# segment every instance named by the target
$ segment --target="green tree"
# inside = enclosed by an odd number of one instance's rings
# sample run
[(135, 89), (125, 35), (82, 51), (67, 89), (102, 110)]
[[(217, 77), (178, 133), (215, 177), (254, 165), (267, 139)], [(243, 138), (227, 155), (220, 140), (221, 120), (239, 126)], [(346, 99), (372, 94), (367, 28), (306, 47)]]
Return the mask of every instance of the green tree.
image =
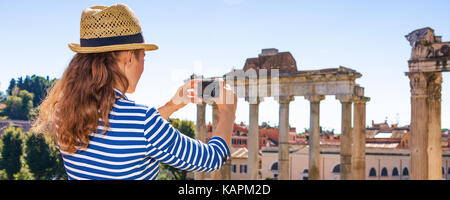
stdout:
[(7, 95), (12, 95), (12, 91), (16, 86), (16, 81), (14, 78), (10, 80), (10, 84), (6, 92), (7, 92)]
[(44, 99), (47, 94), (47, 90), (53, 83), (57, 79), (50, 80), (48, 76), (45, 78), (40, 76), (34, 75), (30, 76), (26, 76), (24, 80), (21, 76), (17, 80), (13, 79), (11, 80), (9, 86), (7, 90), (8, 95), (13, 96), (13, 91), (16, 86), (19, 90), (26, 90), (34, 94), (33, 99), (33, 105), (36, 106), (40, 105), (41, 101)]
[(13, 179), (13, 175), (19, 172), (22, 167), (21, 161), (21, 157), (23, 152), (22, 145), (22, 128), (8, 127), (4, 132), (4, 134), (2, 138), (2, 142), (3, 146), (1, 150), (2, 159), (0, 161), (0, 169), (4, 169), (6, 173), (8, 179)]
[(68, 179), (67, 174), (65, 170), (64, 163), (58, 147), (56, 144), (56, 142), (52, 140), (47, 140), (49, 145), (50, 149), (52, 163), (51, 172), (50, 170), (51, 177), (48, 177), (49, 179), (66, 180)]
[(33, 175), (30, 171), (26, 166), (25, 166), (21, 168), (19, 172), (13, 175), (13, 179), (16, 180), (35, 180), (34, 176)]
[(19, 119), (21, 116), (22, 102), (22, 98), (15, 96), (9, 96), (7, 100), (6, 101), (6, 106), (3, 110), (2, 115), (4, 115), (11, 119)]
[[(188, 120), (181, 120), (174, 118), (176, 119), (169, 119), (169, 120), (174, 128), (178, 129), (181, 133), (189, 137), (194, 138), (195, 138), (195, 126), (193, 122)], [(186, 180), (187, 178), (187, 171), (181, 170), (173, 167), (166, 164), (162, 164), (162, 169), (169, 171), (176, 180)]]
[(35, 179), (42, 180), (50, 179), (53, 176), (52, 171), (53, 168), (56, 164), (56, 160), (52, 156), (50, 147), (46, 139), (43, 134), (29, 133), (25, 139), (25, 154), (24, 158), (29, 167), (30, 172), (34, 174)]
[(6, 101), (6, 106), (3, 110), (2, 114), (8, 116), (8, 118), (12, 119), (21, 120), (29, 120), (31, 116), (31, 112), (33, 108), (33, 104), (32, 99), (33, 101), (34, 96), (33, 94), (25, 90), (19, 90), (16, 96), (14, 91), (14, 89), (12, 93), (13, 95), (14, 96), (9, 96), (7, 100)]
[(22, 111), (21, 119), (25, 120), (29, 120), (30, 118), (30, 113), (33, 108), (33, 102), (34, 94), (25, 90), (20, 90), (18, 96), (22, 98), (22, 107), (21, 111)]
[(0, 180), (8, 180), (8, 178), (5, 170), (0, 170)]

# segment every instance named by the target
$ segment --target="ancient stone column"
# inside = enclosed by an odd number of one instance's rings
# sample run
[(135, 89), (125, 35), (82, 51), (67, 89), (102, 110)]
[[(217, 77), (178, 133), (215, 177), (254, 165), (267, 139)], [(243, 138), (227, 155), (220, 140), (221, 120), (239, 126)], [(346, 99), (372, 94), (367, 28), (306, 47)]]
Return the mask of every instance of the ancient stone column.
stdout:
[(353, 126), (352, 141), (353, 145), (352, 146), (352, 179), (359, 180), (365, 180), (365, 173), (366, 169), (365, 164), (365, 143), (366, 139), (365, 135), (366, 109), (366, 102), (370, 100), (370, 98), (364, 97), (356, 97), (354, 103)]
[(352, 134), (351, 136), (352, 130), (351, 126), (352, 112), (351, 114), (352, 108), (352, 103), (353, 97), (350, 95), (337, 95), (336, 98), (341, 101), (342, 107), (341, 129), (340, 142), (340, 180), (348, 180), (352, 179), (352, 171), (351, 173), (352, 167)]
[(322, 95), (315, 95), (313, 96), (305, 96), (306, 99), (310, 101), (310, 122), (309, 139), (308, 144), (309, 142), (309, 157), (308, 178), (311, 180), (320, 180), (320, 101), (326, 98)]
[(411, 179), (416, 180), (423, 180), (428, 179), (428, 156), (427, 152), (428, 142), (428, 118), (427, 87), (427, 75), (421, 71), (416, 73), (407, 73), (410, 79), (411, 95), (411, 116), (410, 139), (411, 163)]
[(441, 143), (442, 139), (441, 124), (441, 95), (442, 73), (440, 72), (429, 73), (428, 82), (428, 117), (428, 146), (427, 150), (428, 158), (428, 179), (433, 180), (442, 180), (442, 173), (441, 169), (442, 163), (442, 150)]
[[(207, 130), (205, 116), (206, 104), (204, 103), (201, 103), (197, 104), (197, 110), (196, 129), (196, 135), (195, 133), (196, 139), (197, 139), (205, 143), (206, 143)], [(204, 180), (205, 176), (205, 173), (201, 172), (198, 172), (194, 174), (195, 180)]]
[(289, 105), (290, 101), (294, 100), (293, 96), (281, 96), (277, 98), (280, 105), (279, 112), (279, 136), (278, 147), (279, 151), (278, 160), (278, 180), (286, 180), (290, 179), (289, 160)]
[(250, 102), (249, 103), (249, 129), (247, 138), (248, 150), (248, 159), (247, 163), (248, 169), (248, 179), (251, 180), (257, 180), (258, 176), (258, 162), (259, 140), (259, 131), (258, 120), (259, 104), (262, 99), (255, 99), (255, 101), (252, 101), (248, 99), (245, 100)]
[[(231, 180), (231, 156), (227, 161), (218, 171), (214, 172), (213, 177), (214, 180)], [(213, 134), (217, 127), (220, 115), (220, 113), (218, 109), (217, 104), (214, 103), (212, 106), (213, 114), (213, 124), (212, 122)], [(230, 152), (232, 148), (230, 145)]]

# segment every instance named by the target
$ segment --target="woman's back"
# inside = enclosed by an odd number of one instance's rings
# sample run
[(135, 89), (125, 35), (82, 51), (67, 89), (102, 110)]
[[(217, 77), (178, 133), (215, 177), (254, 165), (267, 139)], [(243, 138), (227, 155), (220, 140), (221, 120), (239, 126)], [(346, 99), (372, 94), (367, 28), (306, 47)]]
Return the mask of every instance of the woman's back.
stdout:
[[(100, 134), (103, 128), (101, 119), (97, 132), (90, 135), (90, 141), (87, 150), (79, 150), (74, 154), (70, 155), (63, 151), (62, 152), (64, 163), (69, 179), (146, 179), (153, 180), (157, 178), (159, 170), (159, 163), (162, 161), (178, 168), (191, 171), (212, 171), (220, 168), (226, 160), (230, 153), (225, 141), (219, 137), (213, 137), (207, 145), (179, 133), (172, 125), (162, 118), (155, 108), (137, 104), (126, 97), (117, 99), (109, 116), (110, 127), (105, 134)], [(121, 96), (121, 92), (115, 88), (117, 98)]]
[[(207, 144), (183, 135), (168, 122), (170, 115), (196, 99), (201, 101), (197, 94), (190, 94), (199, 80), (186, 82), (169, 101), (158, 109), (137, 104), (127, 98), (124, 93), (134, 93), (144, 69), (144, 52), (158, 49), (157, 45), (144, 43), (141, 26), (134, 13), (126, 5), (118, 4), (111, 6), (93, 6), (83, 10), (80, 25), (80, 44), (69, 43), (69, 47), (76, 53), (65, 70), (62, 77), (49, 89), (48, 94), (41, 104), (38, 117), (33, 129), (38, 132), (51, 134), (58, 143), (69, 179), (156, 179), (159, 171), (159, 163), (163, 162), (181, 170), (206, 172), (219, 169), (230, 156), (228, 145), (230, 143), (236, 108), (237, 97), (232, 90), (223, 86), (219, 96), (221, 103), (217, 103), (221, 116), (212, 137)], [(235, 100), (231, 103), (223, 100), (230, 97)]]

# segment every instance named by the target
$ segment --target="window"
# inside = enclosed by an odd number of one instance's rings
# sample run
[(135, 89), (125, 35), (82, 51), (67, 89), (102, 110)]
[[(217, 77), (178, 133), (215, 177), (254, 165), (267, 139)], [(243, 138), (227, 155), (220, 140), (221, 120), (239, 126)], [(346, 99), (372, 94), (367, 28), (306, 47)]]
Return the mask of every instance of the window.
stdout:
[(388, 176), (388, 172), (387, 168), (384, 167), (381, 172), (381, 176), (386, 177)]
[(376, 177), (377, 176), (375, 168), (371, 168), (369, 173), (369, 177)]
[(247, 173), (247, 165), (240, 165), (240, 173)]
[[(263, 144), (266, 144), (266, 142), (267, 141), (263, 140)], [(450, 169), (450, 168), (449, 167), (449, 169)]]
[(309, 178), (309, 173), (308, 175), (309, 170), (308, 169), (304, 169), (302, 175), (302, 179), (304, 180), (308, 180)]
[(245, 140), (243, 140), (244, 145), (248, 144), (247, 143), (247, 141)]
[(408, 168), (405, 167), (403, 170), (403, 171), (402, 175), (405, 176), (409, 176), (409, 172)]
[(392, 172), (392, 176), (399, 176), (399, 172), (397, 168), (395, 167)]
[(236, 164), (233, 164), (232, 167), (232, 173), (236, 173)]
[(236, 144), (236, 143), (235, 139), (232, 139), (232, 144)]
[(278, 169), (278, 162), (274, 162), (276, 163), (273, 163), (271, 167), (271, 171), (277, 171)]
[(333, 168), (332, 173), (340, 173), (340, 164), (338, 164)]

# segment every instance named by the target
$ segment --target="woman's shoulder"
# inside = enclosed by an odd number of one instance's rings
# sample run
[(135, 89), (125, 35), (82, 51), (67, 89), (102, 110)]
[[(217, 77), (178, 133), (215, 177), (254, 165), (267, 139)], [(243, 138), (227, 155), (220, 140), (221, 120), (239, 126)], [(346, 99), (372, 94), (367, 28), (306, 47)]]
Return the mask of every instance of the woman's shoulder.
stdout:
[(155, 107), (143, 104), (137, 103), (135, 101), (126, 99), (118, 99), (115, 104), (114, 107), (119, 108), (132, 109), (137, 110), (144, 113), (152, 112), (156, 111), (156, 109)]

